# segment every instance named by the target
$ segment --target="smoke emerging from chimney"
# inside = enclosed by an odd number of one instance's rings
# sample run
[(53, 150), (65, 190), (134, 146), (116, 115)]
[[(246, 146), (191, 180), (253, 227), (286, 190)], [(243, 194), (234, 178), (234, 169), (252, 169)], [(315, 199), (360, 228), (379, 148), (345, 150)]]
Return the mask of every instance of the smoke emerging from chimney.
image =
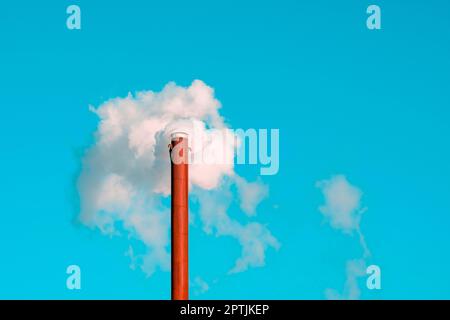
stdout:
[[(99, 229), (104, 235), (120, 235), (126, 232), (129, 238), (134, 238), (145, 244), (146, 252), (138, 253), (131, 246), (128, 251), (133, 267), (139, 267), (149, 276), (158, 269), (170, 270), (169, 244), (170, 208), (165, 200), (170, 194), (170, 166), (168, 147), (170, 133), (179, 130), (189, 133), (195, 131), (194, 139), (190, 138), (191, 153), (203, 152), (211, 156), (225, 154), (229, 157), (234, 157), (234, 139), (213, 139), (218, 131), (227, 134), (229, 130), (219, 112), (220, 102), (215, 99), (213, 89), (196, 79), (187, 89), (169, 82), (158, 94), (151, 91), (139, 92), (134, 97), (130, 94), (125, 98), (117, 98), (106, 101), (97, 108), (90, 108), (100, 119), (96, 133), (96, 141), (87, 151), (83, 159), (81, 172), (78, 182), (81, 206), (80, 221), (87, 226)], [(268, 188), (259, 180), (251, 182), (237, 175), (232, 158), (227, 161), (213, 161), (209, 164), (192, 164), (190, 168), (190, 195), (199, 202), (198, 214), (205, 232), (218, 236), (229, 236), (235, 238), (242, 247), (241, 255), (230, 269), (230, 273), (244, 271), (249, 267), (264, 266), (266, 249), (279, 247), (279, 243), (265, 225), (255, 222), (244, 223), (229, 216), (227, 212), (234, 200), (248, 216), (254, 216), (258, 205), (268, 194)], [(201, 135), (203, 142), (195, 141)]]

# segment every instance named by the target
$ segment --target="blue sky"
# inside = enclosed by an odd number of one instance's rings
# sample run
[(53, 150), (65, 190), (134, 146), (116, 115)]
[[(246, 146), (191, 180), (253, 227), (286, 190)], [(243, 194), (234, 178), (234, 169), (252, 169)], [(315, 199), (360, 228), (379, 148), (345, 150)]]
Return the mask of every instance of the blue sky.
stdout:
[[(345, 263), (362, 256), (357, 234), (349, 235), (329, 226), (319, 210), (325, 199), (315, 183), (341, 173), (362, 192), (361, 204), (368, 209), (363, 215), (360, 226), (372, 254), (368, 262), (380, 265), (382, 272), (382, 291), (369, 291), (360, 278), (361, 299), (450, 299), (449, 253), (450, 237), (450, 154), (448, 146), (450, 112), (450, 6), (447, 1), (372, 1), (382, 9), (382, 30), (370, 31), (365, 27), (367, 1), (142, 1), (130, 0), (125, 3), (106, 1), (11, 1), (3, 3), (0, 10), (0, 101), (2, 113), (0, 131), (2, 145), (0, 193), (2, 197), (0, 240), (3, 257), (0, 264), (0, 298), (87, 298), (166, 299), (170, 297), (170, 273), (160, 271), (148, 278), (140, 270), (131, 270), (126, 252), (130, 242), (124, 237), (107, 237), (76, 222), (79, 211), (79, 199), (76, 186), (84, 150), (93, 144), (98, 118), (89, 110), (88, 105), (97, 106), (108, 99), (143, 90), (160, 91), (170, 80), (187, 87), (195, 79), (200, 79), (215, 89), (216, 98), (222, 103), (221, 113), (233, 128), (280, 128), (280, 170), (277, 175), (261, 177), (270, 189), (270, 196), (259, 205), (257, 220), (268, 226), (281, 245), (279, 250), (268, 250), (264, 266), (227, 276), (241, 249), (233, 238), (207, 236), (197, 227), (190, 228), (191, 278), (199, 276), (210, 284), (208, 292), (190, 296), (200, 299), (240, 298), (293, 299), (324, 299), (326, 288), (342, 289), (346, 280)], [(80, 5), (82, 12), (82, 30), (67, 31), (65, 8), (71, 4)], [(82, 290), (66, 290), (66, 266), (78, 264), (82, 271)], [(258, 175), (258, 167), (237, 167), (237, 172), (253, 181)]]

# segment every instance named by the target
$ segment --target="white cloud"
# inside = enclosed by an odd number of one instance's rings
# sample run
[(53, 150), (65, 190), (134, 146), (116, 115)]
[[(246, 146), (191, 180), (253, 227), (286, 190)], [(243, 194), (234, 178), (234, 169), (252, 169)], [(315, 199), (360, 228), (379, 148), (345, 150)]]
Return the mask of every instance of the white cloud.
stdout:
[(194, 292), (195, 295), (200, 295), (207, 292), (210, 288), (208, 283), (200, 277), (196, 276), (194, 280), (192, 284), (192, 285)]
[(249, 182), (239, 176), (235, 176), (235, 181), (237, 188), (239, 197), (241, 202), (240, 207), (247, 215), (252, 216), (256, 214), (256, 207), (263, 199), (267, 197), (269, 192), (268, 187), (259, 180), (255, 182)]
[[(100, 119), (96, 134), (96, 143), (87, 150), (78, 182), (81, 204), (80, 220), (87, 226), (100, 229), (104, 234), (117, 235), (122, 231), (144, 243), (147, 251), (142, 254), (129, 251), (134, 266), (139, 265), (149, 276), (158, 269), (170, 270), (170, 259), (168, 251), (169, 241), (170, 210), (162, 200), (170, 194), (170, 166), (168, 146), (170, 132), (176, 129), (186, 131), (190, 135), (189, 146), (193, 157), (206, 154), (214, 164), (194, 163), (190, 165), (190, 183), (191, 195), (199, 199), (201, 220), (205, 231), (236, 238), (242, 246), (242, 256), (237, 260), (234, 272), (242, 271), (251, 266), (263, 266), (266, 248), (280, 246), (265, 225), (256, 222), (242, 223), (230, 218), (227, 212), (233, 197), (228, 195), (234, 184), (238, 191), (240, 208), (249, 215), (254, 215), (257, 206), (268, 194), (267, 188), (259, 181), (250, 183), (235, 173), (233, 163), (235, 139), (230, 139), (231, 132), (219, 113), (220, 103), (214, 96), (213, 89), (197, 79), (187, 88), (170, 83), (160, 92), (147, 91), (106, 101), (97, 108), (89, 107)], [(225, 197), (220, 196), (221, 191), (225, 193)]]
[(326, 298), (330, 300), (356, 300), (360, 298), (361, 292), (358, 285), (358, 279), (366, 275), (366, 264), (364, 259), (356, 259), (347, 261), (346, 268), (346, 280), (343, 291), (342, 295), (334, 289), (327, 289), (325, 292)]
[(230, 236), (236, 238), (242, 246), (241, 257), (236, 261), (234, 266), (229, 273), (235, 273), (244, 271), (251, 267), (263, 266), (265, 263), (265, 257), (267, 248), (279, 249), (280, 245), (277, 239), (271, 233), (266, 226), (256, 222), (246, 223), (242, 223), (230, 217), (227, 213), (232, 202), (233, 195), (230, 189), (232, 181), (226, 181), (219, 189), (206, 191), (197, 189), (192, 193), (199, 199), (200, 205), (200, 217), (202, 221), (204, 231), (209, 234), (214, 234), (218, 236)]
[(334, 228), (349, 232), (358, 229), (362, 212), (360, 209), (360, 202), (362, 194), (360, 190), (348, 182), (345, 176), (341, 175), (337, 175), (328, 180), (323, 180), (316, 183), (316, 186), (322, 190), (325, 198), (325, 204), (319, 208), (320, 212), (326, 217)]
[(361, 198), (363, 193), (355, 186), (349, 183), (347, 179), (344, 175), (336, 175), (327, 180), (318, 181), (315, 185), (321, 189), (325, 199), (325, 204), (319, 207), (319, 211), (325, 216), (327, 220), (333, 228), (341, 230), (346, 233), (351, 233), (355, 231), (359, 235), (359, 240), (363, 250), (363, 258), (351, 260), (347, 261), (346, 270), (346, 281), (342, 295), (335, 290), (331, 289), (327, 289), (325, 294), (328, 299), (359, 299), (360, 295), (357, 279), (365, 275), (365, 259), (370, 256), (370, 252), (366, 243), (363, 233), (361, 232), (360, 223), (362, 215), (368, 208), (361, 208)]

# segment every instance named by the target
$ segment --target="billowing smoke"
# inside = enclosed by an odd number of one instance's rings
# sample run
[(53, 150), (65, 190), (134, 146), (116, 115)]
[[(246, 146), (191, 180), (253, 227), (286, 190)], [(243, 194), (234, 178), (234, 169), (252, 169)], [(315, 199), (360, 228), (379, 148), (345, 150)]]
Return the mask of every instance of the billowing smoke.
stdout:
[(347, 234), (358, 233), (360, 243), (363, 250), (363, 257), (347, 261), (346, 270), (346, 280), (342, 295), (335, 290), (331, 289), (327, 289), (325, 293), (328, 299), (358, 299), (360, 296), (360, 290), (358, 286), (358, 278), (366, 275), (366, 259), (371, 255), (360, 227), (361, 216), (368, 208), (362, 207), (361, 202), (362, 193), (359, 189), (348, 182), (347, 178), (343, 175), (336, 175), (327, 180), (317, 181), (316, 186), (321, 189), (325, 199), (325, 204), (319, 207), (320, 211), (333, 228), (340, 230)]
[[(106, 235), (119, 235), (125, 233), (131, 238), (136, 238), (145, 244), (146, 252), (137, 254), (131, 246), (127, 253), (130, 257), (132, 267), (139, 267), (150, 276), (157, 268), (170, 270), (169, 242), (170, 208), (165, 201), (170, 193), (170, 165), (168, 147), (170, 133), (176, 130), (188, 132), (190, 139), (190, 155), (204, 161), (193, 161), (190, 167), (190, 193), (199, 203), (199, 215), (205, 232), (219, 236), (229, 236), (235, 238), (242, 247), (242, 253), (229, 272), (239, 272), (251, 267), (264, 265), (266, 249), (279, 247), (279, 243), (265, 225), (256, 222), (242, 223), (228, 215), (229, 208), (236, 198), (241, 209), (248, 215), (255, 215), (257, 206), (268, 194), (268, 188), (259, 180), (251, 182), (236, 174), (233, 163), (235, 146), (235, 139), (219, 113), (220, 103), (214, 96), (213, 89), (196, 79), (187, 89), (169, 82), (161, 92), (144, 91), (122, 98), (116, 98), (106, 101), (97, 108), (90, 107), (100, 120), (96, 133), (96, 141), (86, 152), (78, 184), (81, 203), (80, 221), (87, 226), (98, 229)], [(237, 197), (232, 193), (237, 189)]]

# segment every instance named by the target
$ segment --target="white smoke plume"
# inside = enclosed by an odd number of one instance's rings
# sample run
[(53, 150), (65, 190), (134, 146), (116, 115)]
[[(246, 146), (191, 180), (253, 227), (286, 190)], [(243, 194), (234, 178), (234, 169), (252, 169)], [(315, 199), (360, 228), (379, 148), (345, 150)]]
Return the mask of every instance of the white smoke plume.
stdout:
[(157, 269), (170, 270), (169, 244), (170, 208), (164, 204), (170, 193), (170, 164), (168, 146), (170, 133), (177, 129), (189, 133), (189, 146), (192, 157), (198, 154), (207, 155), (210, 164), (194, 163), (190, 165), (190, 194), (198, 200), (200, 217), (205, 231), (221, 236), (230, 236), (236, 238), (242, 246), (242, 254), (237, 260), (230, 272), (241, 272), (252, 266), (262, 266), (265, 262), (265, 253), (268, 247), (278, 248), (279, 244), (266, 227), (258, 222), (242, 223), (231, 218), (227, 212), (233, 201), (233, 186), (237, 189), (239, 205), (247, 215), (255, 215), (257, 205), (268, 195), (268, 188), (261, 181), (249, 182), (235, 173), (233, 161), (235, 142), (230, 130), (219, 113), (220, 103), (214, 96), (213, 89), (197, 79), (188, 88), (180, 87), (173, 83), (167, 84), (161, 92), (148, 91), (106, 101), (97, 108), (90, 108), (100, 119), (96, 134), (96, 141), (86, 152), (78, 182), (81, 205), (80, 221), (84, 224), (108, 235), (119, 235), (124, 232), (130, 237), (136, 238), (145, 244), (147, 252), (136, 254), (131, 246), (127, 254), (130, 258), (132, 267), (139, 266), (149, 276)]
[(343, 175), (336, 175), (327, 180), (317, 181), (316, 186), (321, 189), (325, 199), (325, 204), (319, 207), (319, 210), (324, 216), (333, 228), (340, 230), (347, 234), (357, 233), (363, 252), (363, 258), (359, 259), (349, 260), (346, 266), (346, 281), (342, 295), (332, 289), (327, 289), (325, 294), (328, 299), (359, 299), (360, 295), (357, 279), (365, 275), (366, 259), (371, 255), (360, 227), (360, 223), (362, 215), (367, 209), (366, 207), (361, 207), (361, 201), (362, 193), (359, 189), (348, 182), (347, 178)]
[(362, 192), (356, 187), (349, 183), (344, 175), (337, 175), (328, 180), (317, 181), (316, 186), (321, 189), (325, 199), (325, 204), (319, 207), (319, 211), (323, 214), (333, 228), (341, 230), (345, 233), (350, 234), (355, 231), (358, 235), (364, 251), (364, 256), (366, 257), (370, 256), (370, 252), (365, 241), (365, 238), (360, 229), (360, 223), (362, 215), (367, 209), (366, 207), (361, 207), (361, 202)]

